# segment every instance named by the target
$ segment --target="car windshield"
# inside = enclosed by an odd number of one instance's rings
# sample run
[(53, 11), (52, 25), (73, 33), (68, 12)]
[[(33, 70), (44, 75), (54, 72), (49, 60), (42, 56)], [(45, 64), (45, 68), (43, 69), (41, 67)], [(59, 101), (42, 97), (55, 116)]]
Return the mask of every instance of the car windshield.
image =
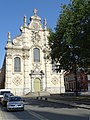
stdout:
[(9, 101), (22, 101), (21, 97), (10, 97)]
[(5, 93), (4, 96), (6, 97), (13, 96), (13, 94), (11, 93)]
[(4, 95), (6, 93), (10, 93), (10, 91), (1, 91), (1, 95)]

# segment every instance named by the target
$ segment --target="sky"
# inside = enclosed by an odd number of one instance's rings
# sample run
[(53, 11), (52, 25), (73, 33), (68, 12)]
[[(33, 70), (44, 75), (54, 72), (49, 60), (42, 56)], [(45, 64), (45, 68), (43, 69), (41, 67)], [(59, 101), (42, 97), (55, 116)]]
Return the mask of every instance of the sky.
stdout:
[(29, 20), (30, 18), (33, 14), (33, 10), (36, 9), (37, 9), (37, 13), (39, 17), (40, 16), (42, 20), (42, 25), (44, 20), (46, 17), (47, 23), (47, 27), (52, 29), (53, 31), (56, 26), (57, 20), (58, 20), (61, 9), (61, 4), (67, 4), (71, 1), (69, 0), (0, 0), (0, 68), (2, 67), (4, 59), (5, 53), (5, 47), (7, 43), (8, 37), (7, 35), (9, 31), (11, 34), (11, 42), (16, 35), (17, 37), (20, 33), (20, 27), (23, 26), (23, 19), (25, 15), (27, 18), (27, 24), (28, 24), (30, 20)]

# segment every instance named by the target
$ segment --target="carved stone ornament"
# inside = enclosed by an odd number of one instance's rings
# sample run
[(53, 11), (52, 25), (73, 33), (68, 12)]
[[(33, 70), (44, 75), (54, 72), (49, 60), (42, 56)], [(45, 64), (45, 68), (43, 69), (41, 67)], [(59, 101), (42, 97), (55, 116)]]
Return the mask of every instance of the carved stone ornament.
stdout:
[(42, 66), (38, 63), (36, 64), (34, 64), (33, 68), (36, 73), (38, 73), (40, 71), (41, 67)]
[[(18, 55), (22, 54), (22, 49), (13, 49), (12, 52), (12, 53), (16, 54), (15, 53)], [(18, 53), (20, 54), (17, 54)]]
[(17, 86), (19, 86), (22, 82), (22, 81), (21, 77), (17, 76), (15, 76), (14, 80), (13, 78), (13, 83)]
[(55, 75), (53, 78), (52, 76), (52, 81), (51, 81), (54, 85), (58, 84), (58, 80), (59, 81), (57, 77)]
[(31, 39), (34, 44), (38, 44), (40, 40), (41, 39), (38, 31), (32, 31), (32, 35)]
[(22, 39), (20, 35), (19, 37), (18, 37), (15, 39), (13, 39), (13, 44), (17, 46), (21, 46), (22, 44)]
[(12, 58), (12, 54), (11, 53), (7, 53), (6, 55), (8, 59), (11, 59)]
[(40, 28), (38, 24), (39, 23), (33, 23), (32, 25), (32, 29), (39, 30)]
[(29, 55), (28, 54), (24, 54), (23, 57), (23, 59), (29, 59)]
[(23, 54), (23, 59), (29, 59), (29, 53), (26, 49)]

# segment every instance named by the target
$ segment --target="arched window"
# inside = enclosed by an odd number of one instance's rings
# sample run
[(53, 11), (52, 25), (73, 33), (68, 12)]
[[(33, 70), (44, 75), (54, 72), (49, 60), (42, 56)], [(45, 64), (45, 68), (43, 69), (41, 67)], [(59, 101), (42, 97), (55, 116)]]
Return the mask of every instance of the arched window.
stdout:
[(15, 57), (14, 60), (14, 72), (21, 72), (21, 59), (19, 57)]
[(38, 48), (34, 48), (34, 62), (40, 62), (40, 49)]

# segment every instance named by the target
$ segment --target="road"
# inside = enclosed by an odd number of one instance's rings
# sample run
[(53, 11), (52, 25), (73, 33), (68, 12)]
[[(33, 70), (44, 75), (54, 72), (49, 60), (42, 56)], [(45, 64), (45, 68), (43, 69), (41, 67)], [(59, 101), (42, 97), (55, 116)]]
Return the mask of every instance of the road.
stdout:
[(6, 107), (2, 107), (0, 104), (0, 120), (90, 120), (89, 115), (90, 117), (90, 110), (78, 108), (75, 108), (71, 106), (63, 104), (55, 103), (43, 100), (39, 100), (31, 99), (30, 100), (26, 100), (25, 103), (25, 111), (20, 111), (8, 112), (6, 111)]

